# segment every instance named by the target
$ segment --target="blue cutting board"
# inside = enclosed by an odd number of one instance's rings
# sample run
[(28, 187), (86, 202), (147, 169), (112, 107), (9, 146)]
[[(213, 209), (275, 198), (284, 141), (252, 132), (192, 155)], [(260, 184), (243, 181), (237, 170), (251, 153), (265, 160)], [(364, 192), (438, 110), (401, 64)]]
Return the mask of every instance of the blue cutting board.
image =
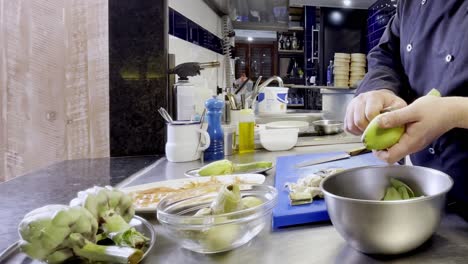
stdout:
[(329, 220), (329, 218), (324, 199), (314, 199), (313, 203), (301, 205), (291, 206), (289, 200), (288, 191), (284, 186), (286, 182), (296, 182), (298, 178), (312, 174), (318, 170), (330, 168), (344, 168), (346, 169), (365, 166), (387, 165), (378, 159), (371, 153), (364, 154), (352, 157), (348, 159), (324, 163), (301, 168), (294, 167), (297, 163), (321, 158), (330, 157), (345, 153), (346, 152), (330, 152), (328, 153), (320, 153), (300, 155), (278, 157), (276, 163), (276, 167), (275, 186), (278, 191), (278, 202), (276, 206), (273, 210), (273, 228), (275, 229), (288, 226)]

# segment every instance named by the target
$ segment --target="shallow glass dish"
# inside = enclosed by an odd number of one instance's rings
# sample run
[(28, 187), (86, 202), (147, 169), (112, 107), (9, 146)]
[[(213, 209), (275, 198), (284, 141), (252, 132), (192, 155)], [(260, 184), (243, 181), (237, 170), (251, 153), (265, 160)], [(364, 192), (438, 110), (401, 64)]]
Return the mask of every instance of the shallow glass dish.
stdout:
[(197, 211), (203, 208), (209, 207), (212, 202), (219, 192), (210, 190), (200, 192), (200, 190), (189, 191), (166, 197), (158, 204), (157, 213), (157, 217), (168, 237), (172, 239), (182, 247), (200, 253), (217, 253), (227, 251), (238, 247), (248, 242), (262, 231), (265, 226), (270, 224), (271, 220), (271, 213), (277, 201), (277, 192), (275, 188), (267, 185), (248, 185), (244, 184), (240, 186), (242, 197), (252, 196), (261, 199), (263, 203), (254, 207), (230, 213), (217, 215), (199, 216), (193, 216)]

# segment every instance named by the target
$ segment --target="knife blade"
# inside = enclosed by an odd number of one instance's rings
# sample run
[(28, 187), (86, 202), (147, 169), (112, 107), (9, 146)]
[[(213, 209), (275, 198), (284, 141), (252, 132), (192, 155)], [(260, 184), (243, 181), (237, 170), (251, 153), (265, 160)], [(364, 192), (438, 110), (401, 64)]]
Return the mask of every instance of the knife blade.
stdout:
[(316, 159), (302, 162), (296, 164), (295, 166), (298, 168), (300, 168), (314, 165), (328, 162), (340, 160), (347, 159), (351, 157), (351, 155), (347, 153), (342, 153), (344, 154), (341, 154), (329, 157), (321, 158)]
[(330, 157), (311, 160), (312, 161), (307, 161), (301, 162), (296, 164), (296, 167), (303, 167), (324, 163), (339, 160), (346, 159), (351, 157), (368, 153), (372, 152), (373, 151), (367, 149), (364, 145), (355, 149), (350, 150), (345, 153)]

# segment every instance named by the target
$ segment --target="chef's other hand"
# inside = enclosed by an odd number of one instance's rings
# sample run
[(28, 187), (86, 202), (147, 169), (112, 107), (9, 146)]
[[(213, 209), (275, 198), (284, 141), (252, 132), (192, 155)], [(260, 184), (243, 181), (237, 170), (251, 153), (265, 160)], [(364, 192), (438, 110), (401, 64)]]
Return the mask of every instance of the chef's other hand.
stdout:
[[(390, 112), (378, 119), (379, 127), (388, 128), (406, 125), (406, 129), (399, 142), (387, 150), (375, 152), (377, 157), (391, 164), (395, 163), (407, 155), (420, 151), (426, 147), (439, 137), (456, 126), (455, 124), (456, 120), (455, 115), (450, 110), (448, 103), (444, 98), (433, 96), (423, 96), (408, 106), (401, 109)], [(434, 111), (434, 106), (437, 106), (437, 111)]]
[(347, 131), (355, 135), (361, 135), (371, 120), (379, 114), (385, 108), (398, 109), (407, 106), (406, 102), (389, 90), (383, 89), (363, 93), (359, 95), (350, 102), (347, 108), (344, 124)]

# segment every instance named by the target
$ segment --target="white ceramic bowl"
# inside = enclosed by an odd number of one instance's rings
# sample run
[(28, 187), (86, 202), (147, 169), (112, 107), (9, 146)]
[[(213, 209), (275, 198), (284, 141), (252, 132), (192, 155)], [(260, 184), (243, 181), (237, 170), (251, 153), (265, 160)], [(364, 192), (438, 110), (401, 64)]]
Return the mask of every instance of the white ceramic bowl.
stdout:
[(270, 151), (281, 151), (288, 150), (292, 148), (296, 145), (298, 138), (299, 128), (292, 128), (290, 129), (268, 129), (260, 131), (260, 141), (263, 147), (264, 148)]
[(265, 125), (267, 129), (285, 129), (298, 128), (300, 133), (306, 132), (309, 128), (309, 123), (304, 121), (275, 121), (277, 122), (272, 122), (268, 123)]

